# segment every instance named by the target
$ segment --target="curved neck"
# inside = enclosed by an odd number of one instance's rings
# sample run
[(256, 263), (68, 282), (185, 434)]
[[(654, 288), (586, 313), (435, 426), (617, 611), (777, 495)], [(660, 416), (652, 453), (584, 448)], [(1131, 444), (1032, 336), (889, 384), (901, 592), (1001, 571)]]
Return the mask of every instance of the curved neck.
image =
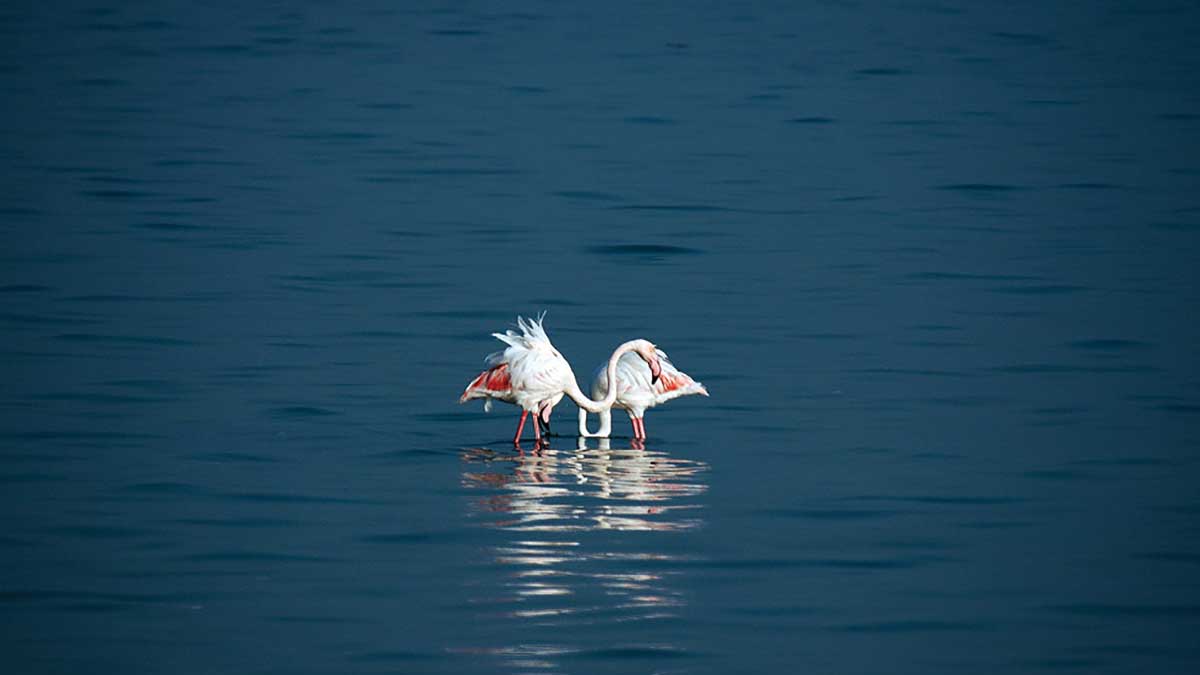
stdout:
[(578, 409), (578, 435), (583, 438), (607, 438), (611, 432), (611, 409), (599, 413), (600, 421), (600, 429), (595, 433), (591, 433), (587, 427), (588, 412), (582, 408)]
[(580, 408), (592, 413), (598, 413), (609, 410), (615, 401), (617, 396), (616, 375), (617, 364), (621, 356), (635, 349), (637, 341), (630, 341), (620, 345), (613, 353), (608, 362), (606, 369), (607, 394), (601, 401), (594, 401), (582, 392), (572, 377), (569, 387), (565, 392)]
[(578, 436), (582, 438), (588, 438), (596, 436), (587, 430), (587, 422), (588, 412), (581, 407), (578, 410)]

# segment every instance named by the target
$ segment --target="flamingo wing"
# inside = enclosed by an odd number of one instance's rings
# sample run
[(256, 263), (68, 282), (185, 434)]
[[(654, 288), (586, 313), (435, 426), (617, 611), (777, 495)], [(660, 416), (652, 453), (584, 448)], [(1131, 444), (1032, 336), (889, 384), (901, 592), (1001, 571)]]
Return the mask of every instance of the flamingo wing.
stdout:
[[(634, 354), (626, 354), (619, 360), (616, 375), (618, 389), (617, 402), (622, 406), (649, 407), (682, 396), (695, 394), (708, 395), (707, 391), (703, 385), (675, 367), (670, 361), (665, 353), (659, 350), (661, 373), (657, 382), (652, 382), (652, 375), (649, 367), (641, 358)], [(602, 365), (593, 375), (592, 389), (593, 397), (602, 397), (606, 392), (605, 372)]]
[(658, 381), (655, 385), (656, 403), (662, 403), (682, 396), (695, 395), (709, 396), (709, 392), (703, 384), (696, 381), (687, 374), (679, 370), (662, 354), (661, 362), (662, 372)]
[(674, 367), (666, 358), (660, 360), (662, 370), (659, 380), (653, 385), (655, 393), (659, 396), (665, 396), (669, 394), (682, 395), (686, 393), (699, 393), (696, 389), (697, 385), (702, 389), (704, 388), (688, 375)]
[(471, 399), (485, 397), (507, 399), (512, 397), (512, 385), (508, 362), (500, 362), (500, 363), (484, 371), (467, 386), (460, 398), (460, 403)]

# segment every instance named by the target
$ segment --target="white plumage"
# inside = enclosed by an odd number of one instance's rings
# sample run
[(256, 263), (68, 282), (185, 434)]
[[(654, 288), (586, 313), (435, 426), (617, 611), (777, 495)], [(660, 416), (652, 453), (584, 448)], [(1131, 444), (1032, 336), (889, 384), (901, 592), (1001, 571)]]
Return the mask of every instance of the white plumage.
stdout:
[[(649, 368), (642, 360), (624, 355), (618, 360), (616, 372), (616, 394), (614, 406), (628, 412), (633, 427), (635, 438), (645, 439), (644, 418), (645, 410), (679, 397), (690, 395), (709, 395), (706, 387), (678, 369), (671, 363), (665, 352), (655, 349), (661, 366), (661, 376), (655, 380)], [(608, 437), (611, 433), (611, 409), (599, 413), (601, 424), (599, 431), (593, 434), (588, 431), (586, 425), (586, 410), (579, 409), (579, 435), (586, 437)], [(605, 365), (603, 364), (594, 371), (590, 389), (593, 398), (604, 398), (608, 393), (608, 386), (605, 375)]]
[[(519, 443), (526, 417), (530, 412), (534, 413), (535, 438), (541, 439), (540, 424), (548, 428), (553, 407), (567, 394), (582, 409), (597, 413), (609, 410), (616, 394), (598, 402), (587, 398), (579, 388), (570, 365), (549, 340), (543, 325), (544, 314), (535, 319), (518, 318), (519, 333), (510, 330), (492, 335), (509, 346), (505, 349), (489, 355), (486, 359), (487, 368), (468, 385), (460, 398), (460, 403), (477, 398), (485, 398), (485, 409), (489, 409), (493, 399), (518, 405), (523, 410), (514, 443)], [(625, 354), (634, 353), (647, 364), (647, 368), (656, 371), (660, 368), (654, 345), (641, 339), (623, 343), (611, 356), (609, 366), (614, 372), (617, 361)]]
[[(544, 314), (535, 319), (518, 318), (519, 334), (511, 330), (491, 334), (508, 345), (506, 349), (490, 354), (486, 359), (489, 369), (506, 364), (512, 385), (505, 396), (488, 396), (519, 405), (524, 411), (533, 412), (547, 406), (552, 409), (562, 398), (570, 383), (575, 383), (575, 376), (569, 364), (551, 343), (543, 327)], [(548, 422), (548, 410), (544, 421)]]

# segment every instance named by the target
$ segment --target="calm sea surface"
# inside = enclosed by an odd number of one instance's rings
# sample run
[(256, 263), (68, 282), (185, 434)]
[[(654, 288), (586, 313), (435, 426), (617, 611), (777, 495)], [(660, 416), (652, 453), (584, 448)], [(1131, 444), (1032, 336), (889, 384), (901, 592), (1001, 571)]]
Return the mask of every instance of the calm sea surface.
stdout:
[[(0, 13), (0, 669), (8, 673), (858, 673), (1195, 672), (1200, 663), (1200, 321), (1200, 8), (1188, 2), (980, 3), (295, 3), (254, 10), (239, 2), (9, 3)], [(549, 335), (583, 377), (623, 339), (649, 337), (713, 392), (650, 411), (646, 449), (630, 449), (628, 419), (618, 412), (611, 443), (560, 436), (542, 453), (512, 450), (515, 408), (455, 404), (515, 316), (546, 310)], [(570, 433), (575, 407), (561, 404), (556, 431)]]

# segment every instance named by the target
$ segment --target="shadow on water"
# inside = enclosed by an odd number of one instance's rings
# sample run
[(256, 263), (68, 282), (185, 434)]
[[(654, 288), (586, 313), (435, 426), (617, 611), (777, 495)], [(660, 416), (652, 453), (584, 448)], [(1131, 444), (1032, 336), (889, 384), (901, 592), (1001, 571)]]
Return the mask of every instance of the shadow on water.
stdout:
[[(485, 448), (464, 449), (461, 485), (472, 492), (467, 518), (508, 535), (486, 552), (488, 573), (499, 570), (502, 584), (479, 584), (471, 601), (485, 621), (503, 622), (524, 634), (551, 636), (547, 628), (586, 628), (589, 633), (602, 632), (609, 627), (675, 619), (687, 604), (687, 592), (673, 585), (673, 566), (691, 558), (671, 550), (672, 539), (704, 526), (700, 496), (706, 492), (707, 464), (654, 450), (613, 447), (607, 438), (589, 443), (579, 438), (577, 448), (501, 451)], [(462, 648), (459, 653), (499, 659), (511, 669), (558, 669), (561, 661), (620, 659), (623, 663), (697, 656), (686, 648), (668, 643), (626, 643), (599, 648), (591, 644), (552, 644), (544, 643)]]

